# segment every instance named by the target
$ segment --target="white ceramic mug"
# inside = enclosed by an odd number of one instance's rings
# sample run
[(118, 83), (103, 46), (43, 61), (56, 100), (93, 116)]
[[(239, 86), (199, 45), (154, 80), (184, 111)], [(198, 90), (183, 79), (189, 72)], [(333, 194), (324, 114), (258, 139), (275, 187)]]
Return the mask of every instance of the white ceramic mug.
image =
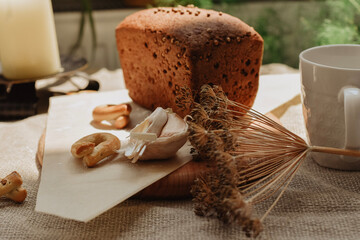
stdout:
[[(354, 45), (346, 44), (344, 45), (328, 45), (311, 48), (304, 51), (300, 54), (300, 66), (302, 90), (303, 115), (304, 116), (309, 144), (318, 146), (322, 146), (360, 150), (360, 45)], [(311, 156), (321, 166), (337, 169), (346, 170), (360, 170), (360, 158), (321, 153), (312, 153)]]

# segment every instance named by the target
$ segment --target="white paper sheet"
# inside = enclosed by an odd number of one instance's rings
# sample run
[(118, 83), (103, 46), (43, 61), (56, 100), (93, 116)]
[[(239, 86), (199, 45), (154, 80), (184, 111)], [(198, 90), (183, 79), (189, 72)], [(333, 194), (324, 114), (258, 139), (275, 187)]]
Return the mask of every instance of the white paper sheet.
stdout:
[(104, 130), (95, 128), (92, 122), (92, 109), (99, 105), (112, 103), (114, 104), (131, 102), (126, 90), (58, 97), (51, 99), (47, 125), (43, 165), (36, 206), (36, 211), (52, 214), (62, 217), (86, 222), (118, 204), (153, 183), (170, 173), (191, 160), (190, 147), (187, 145), (180, 149), (175, 157), (169, 160), (140, 162), (133, 164), (128, 160), (123, 158), (119, 159), (114, 158), (104, 162), (93, 168), (86, 168), (80, 159), (73, 158), (70, 152), (71, 145), (83, 136), (97, 132), (109, 132), (119, 137), (120, 140), (125, 140), (128, 135), (128, 131), (143, 120), (150, 112), (132, 103), (133, 110), (131, 116), (131, 124), (127, 130)]
[[(102, 163), (94, 168), (88, 168), (83, 165), (81, 160), (72, 158), (70, 151), (71, 145), (80, 138), (91, 133), (103, 131), (113, 133), (123, 141), (128, 135), (128, 131), (143, 120), (150, 112), (132, 103), (133, 110), (131, 117), (131, 123), (127, 130), (112, 130), (96, 129), (92, 123), (92, 109), (96, 106), (110, 103), (114, 104), (131, 102), (126, 90), (119, 90), (98, 93), (56, 97), (51, 99), (48, 117), (42, 172), (36, 206), (36, 211), (52, 214), (62, 217), (86, 222), (115, 206), (149, 185), (165, 176), (191, 160), (188, 145), (179, 150), (175, 158), (165, 161), (140, 162), (136, 164), (132, 164), (127, 160), (111, 159)], [(300, 93), (300, 87), (299, 74), (285, 74), (283, 75), (266, 75), (260, 77), (259, 91), (253, 108), (262, 113), (266, 113), (290, 100)]]

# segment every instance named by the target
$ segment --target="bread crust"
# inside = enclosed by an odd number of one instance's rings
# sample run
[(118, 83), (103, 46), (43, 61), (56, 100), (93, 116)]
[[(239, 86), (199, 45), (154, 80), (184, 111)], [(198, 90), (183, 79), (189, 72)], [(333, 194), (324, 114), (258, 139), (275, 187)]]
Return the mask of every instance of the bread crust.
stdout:
[(159, 106), (166, 108), (170, 107), (181, 116), (185, 116), (189, 111), (176, 106), (175, 101), (178, 90), (182, 87), (187, 87), (196, 92), (202, 85), (211, 83), (221, 85), (229, 99), (251, 106), (254, 102), (258, 87), (259, 71), (262, 60), (263, 48), (263, 39), (254, 29), (239, 19), (224, 13), (191, 7), (179, 7), (175, 8), (159, 8), (143, 10), (129, 16), (116, 27), (116, 37), (119, 56), (124, 75), (125, 82), (131, 98), (137, 103), (149, 109), (153, 109)]

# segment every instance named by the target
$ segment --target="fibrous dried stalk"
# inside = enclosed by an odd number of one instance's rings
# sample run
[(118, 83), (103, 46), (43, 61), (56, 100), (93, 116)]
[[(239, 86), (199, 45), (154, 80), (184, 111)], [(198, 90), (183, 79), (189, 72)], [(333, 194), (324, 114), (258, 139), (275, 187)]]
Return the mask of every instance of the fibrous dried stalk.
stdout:
[[(251, 108), (235, 102), (228, 99), (220, 87), (204, 85), (199, 92), (199, 103), (194, 103), (193, 108), (187, 119), (189, 126), (189, 139), (201, 158), (209, 163), (211, 170), (195, 183), (192, 189), (195, 205), (195, 211), (198, 215), (207, 216), (215, 216), (226, 223), (238, 223), (248, 235), (256, 236), (261, 232), (264, 219), (279, 200), (309, 151), (313, 151), (360, 156), (360, 152), (330, 148), (309, 146), (302, 138), (291, 132), (276, 122)], [(253, 206), (270, 198), (276, 194), (278, 194), (272, 204), (260, 219), (254, 218), (252, 212)]]

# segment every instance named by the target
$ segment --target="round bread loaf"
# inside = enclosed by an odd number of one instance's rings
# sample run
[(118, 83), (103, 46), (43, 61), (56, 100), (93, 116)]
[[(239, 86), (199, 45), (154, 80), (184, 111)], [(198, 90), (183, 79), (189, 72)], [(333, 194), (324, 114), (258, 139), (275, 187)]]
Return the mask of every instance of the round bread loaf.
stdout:
[(195, 92), (204, 84), (214, 84), (221, 85), (229, 99), (239, 102), (251, 107), (257, 94), (260, 65), (262, 61), (263, 47), (263, 39), (256, 31), (238, 18), (217, 11), (201, 9), (194, 7), (177, 7), (175, 8), (156, 8), (139, 11), (127, 17), (116, 28), (117, 47), (126, 85), (130, 96), (135, 102), (149, 109), (154, 109), (159, 106), (172, 109), (181, 116), (185, 116), (190, 109), (185, 109), (176, 105), (175, 101), (180, 88), (186, 87)]

